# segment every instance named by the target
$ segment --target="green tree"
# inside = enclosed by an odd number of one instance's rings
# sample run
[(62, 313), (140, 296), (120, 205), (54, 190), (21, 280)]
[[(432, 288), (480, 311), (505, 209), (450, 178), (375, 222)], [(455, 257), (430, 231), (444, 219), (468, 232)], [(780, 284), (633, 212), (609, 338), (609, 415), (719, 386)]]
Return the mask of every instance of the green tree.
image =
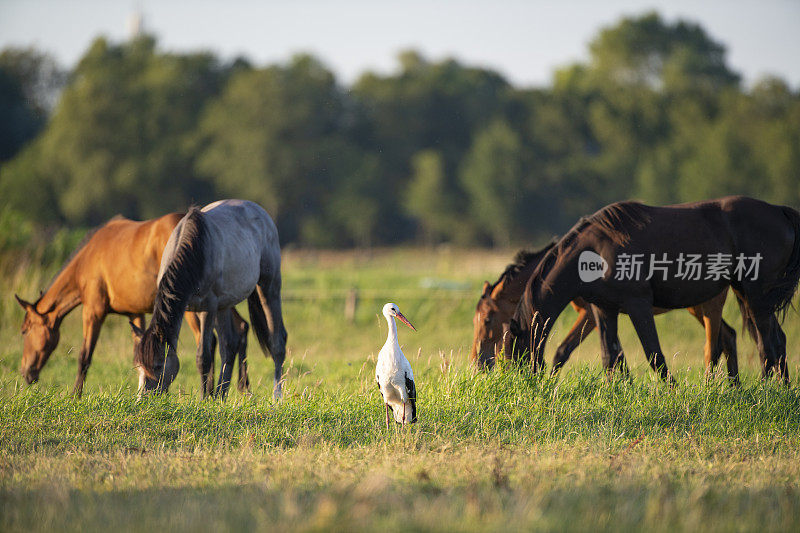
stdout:
[[(324, 234), (335, 230), (326, 216), (326, 206), (345, 175), (364, 176), (358, 148), (348, 141), (348, 102), (345, 94), (337, 84), (334, 75), (315, 59), (306, 55), (299, 55), (287, 65), (241, 72), (234, 76), (219, 99), (210, 106), (201, 123), (202, 154), (197, 167), (223, 196), (241, 196), (260, 202), (278, 222), (282, 238), (287, 241), (299, 240), (308, 244), (336, 242), (337, 236)], [(369, 239), (373, 228), (363, 229), (362, 238)]]
[(431, 244), (438, 242), (452, 235), (456, 206), (447, 188), (443, 159), (440, 153), (433, 150), (426, 150), (418, 153), (412, 158), (413, 175), (410, 180), (404, 204), (407, 213), (417, 221), (421, 230), (424, 242)]
[(386, 187), (378, 177), (378, 162), (376, 157), (356, 150), (351, 147), (348, 153), (341, 154), (342, 159), (352, 158), (352, 161), (343, 160), (341, 166), (346, 170), (342, 172), (336, 186), (325, 205), (325, 220), (327, 228), (336, 230), (335, 238), (330, 239), (331, 245), (355, 245), (361, 247), (368, 247), (391, 239), (391, 235), (385, 234), (384, 227), (390, 222), (396, 209), (391, 200), (385, 193)]
[(412, 50), (398, 56), (399, 71), (390, 75), (365, 73), (350, 90), (339, 85), (331, 72), (315, 58), (303, 54), (284, 64), (253, 68), (243, 59), (224, 65), (210, 54), (168, 54), (159, 52), (150, 36), (117, 45), (96, 39), (72, 74), (56, 108), (50, 113), (56, 69), (50, 60), (33, 50), (0, 53), (0, 114), (0, 131), (0, 167), (0, 211), (45, 223), (92, 224), (119, 213), (143, 218), (221, 197), (245, 197), (263, 204), (277, 221), (284, 242), (325, 246), (367, 246), (411, 241), (506, 244), (541, 239), (568, 229), (578, 217), (625, 197), (661, 204), (739, 193), (800, 207), (800, 96), (779, 79), (765, 79), (748, 91), (739, 87), (739, 76), (725, 64), (725, 48), (695, 23), (665, 20), (653, 13), (623, 19), (599, 32), (591, 43), (589, 61), (560, 68), (549, 87), (515, 89), (495, 72), (451, 60), (430, 61)]
[(48, 114), (65, 79), (65, 75), (52, 58), (33, 49), (6, 48), (0, 54), (0, 161), (9, 160), (28, 141), (35, 137), (44, 125)]
[(521, 216), (528, 196), (529, 183), (525, 181), (522, 144), (517, 135), (504, 120), (496, 120), (477, 135), (470, 150), (464, 159), (460, 174), (460, 179), (469, 197), (471, 215), (484, 231), (490, 235), (494, 244), (507, 247), (526, 233), (525, 228), (520, 228), (520, 222), (527, 217)]
[[(379, 173), (392, 201), (394, 216), (389, 218), (385, 229), (389, 242), (398, 241), (413, 233), (414, 223), (400, 206), (411, 177), (417, 175), (413, 162), (417, 153), (432, 150), (439, 154), (442, 166), (441, 185), (453, 205), (466, 204), (466, 196), (457, 178), (459, 166), (474, 137), (493, 117), (506, 113), (511, 91), (510, 86), (500, 75), (490, 70), (467, 67), (452, 59), (431, 63), (413, 50), (399, 54), (400, 72), (389, 76), (367, 73), (358, 80), (351, 91), (355, 102), (365, 110), (368, 120), (355, 132), (354, 141), (370, 153), (378, 154)], [(436, 237), (457, 240), (470, 239), (465, 225), (451, 225), (448, 237)], [(433, 233), (446, 231), (440, 228)]]
[[(28, 188), (30, 180), (50, 187), (57, 200), (59, 215), (72, 224), (96, 224), (117, 213), (135, 217), (153, 217), (170, 210), (183, 209), (193, 200), (202, 201), (211, 197), (209, 188), (194, 176), (193, 163), (197, 150), (192, 140), (200, 111), (207, 100), (217, 93), (227, 73), (210, 54), (182, 55), (156, 53), (154, 38), (142, 37), (128, 43), (113, 46), (103, 39), (96, 40), (77, 66), (47, 127), (30, 150), (20, 156), (24, 161), (3, 170), (4, 189), (18, 190)], [(29, 205), (18, 205), (37, 220), (42, 214), (31, 210)]]
[(720, 99), (720, 111), (715, 120), (694, 128), (695, 145), (688, 152), (681, 165), (679, 178), (681, 199), (692, 200), (729, 194), (743, 194), (782, 204), (800, 205), (800, 112), (800, 102), (782, 82), (773, 79), (764, 81), (755, 87), (751, 93), (726, 93)]
[(591, 55), (590, 68), (592, 75), (614, 85), (643, 86), (658, 90), (680, 90), (693, 89), (707, 91), (715, 91), (725, 87), (738, 84), (739, 76), (726, 67), (724, 46), (711, 39), (700, 25), (681, 20), (668, 24), (657, 13), (653, 12), (639, 17), (625, 18), (613, 27), (603, 29), (589, 45)]
[(19, 82), (0, 66), (0, 162), (9, 159), (18, 152), (25, 143), (36, 135), (43, 124), (42, 118), (28, 105)]

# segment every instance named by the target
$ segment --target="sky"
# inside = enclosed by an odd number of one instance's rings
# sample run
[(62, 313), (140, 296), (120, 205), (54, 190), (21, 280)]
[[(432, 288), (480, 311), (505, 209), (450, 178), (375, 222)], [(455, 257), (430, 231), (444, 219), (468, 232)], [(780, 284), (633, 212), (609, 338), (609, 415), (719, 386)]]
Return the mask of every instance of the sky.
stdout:
[(728, 66), (744, 76), (744, 84), (751, 85), (767, 74), (782, 78), (796, 90), (800, 89), (800, 0), (657, 0), (501, 0), (485, 1), (457, 0), (396, 1), (374, 0), (288, 0), (283, 2), (247, 0), (210, 1), (141, 0), (0, 0), (0, 46), (32, 46), (52, 54), (64, 67), (73, 67), (95, 37), (103, 35), (114, 41), (126, 40), (132, 13), (142, 12), (145, 30), (156, 35), (161, 50), (181, 52), (204, 50), (214, 52), (226, 60), (242, 55), (258, 65), (286, 62), (294, 53), (310, 52), (334, 71), (341, 82), (349, 85), (367, 70), (387, 74), (398, 68), (396, 57), (400, 50), (415, 49), (432, 61), (451, 56), (466, 64), (494, 69), (518, 86), (548, 86), (556, 69), (588, 58), (588, 44), (602, 28), (616, 24), (623, 16), (636, 16), (655, 10), (671, 23), (679, 18), (699, 23), (713, 39), (726, 45)]

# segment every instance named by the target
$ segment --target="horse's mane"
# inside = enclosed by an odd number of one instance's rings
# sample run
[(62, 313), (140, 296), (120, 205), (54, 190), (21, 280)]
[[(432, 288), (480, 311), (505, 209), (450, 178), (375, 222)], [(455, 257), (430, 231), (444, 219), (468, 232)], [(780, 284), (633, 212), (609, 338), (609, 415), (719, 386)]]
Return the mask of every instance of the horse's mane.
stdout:
[(88, 230), (84, 237), (79, 242), (75, 249), (72, 251), (59, 270), (52, 278), (43, 292), (44, 293), (48, 292), (56, 280), (67, 268), (85, 247), (98, 231), (106, 226), (111, 222), (126, 218), (121, 215), (115, 215), (114, 217), (102, 224)]
[[(580, 218), (576, 224), (559, 240), (557, 244), (549, 249), (532, 274), (530, 279), (531, 289), (524, 292), (520, 307), (525, 314), (529, 316), (531, 303), (529, 297), (535, 288), (540, 287), (552, 292), (552, 288), (545, 282), (545, 277), (552, 269), (563, 261), (564, 253), (576, 240), (584, 232), (591, 229), (597, 230), (604, 237), (619, 245), (623, 245), (629, 243), (631, 230), (644, 228), (651, 220), (644, 204), (631, 201), (612, 203), (591, 215)], [(527, 323), (530, 323), (531, 317), (526, 315)]]
[(582, 217), (562, 238), (558, 243), (556, 253), (559, 257), (568, 246), (574, 242), (578, 235), (589, 228), (595, 229), (607, 238), (616, 244), (621, 245), (627, 244), (630, 239), (630, 230), (635, 229), (643, 229), (652, 219), (646, 211), (646, 206), (640, 202), (627, 201), (610, 204), (591, 215)]
[(174, 253), (159, 282), (151, 321), (137, 351), (136, 362), (142, 364), (147, 374), (152, 377), (153, 364), (156, 356), (164, 357), (163, 348), (166, 343), (171, 343), (176, 334), (179, 321), (185, 310), (189, 300), (197, 290), (203, 276), (205, 265), (205, 248), (207, 229), (203, 214), (199, 207), (193, 206), (182, 220), (182, 224)]
[(513, 260), (505, 269), (498, 278), (493, 287), (504, 280), (507, 282), (514, 280), (518, 274), (534, 262), (538, 263), (541, 259), (550, 249), (556, 245), (559, 239), (554, 239), (541, 249), (532, 251), (527, 249), (522, 249), (518, 251)]

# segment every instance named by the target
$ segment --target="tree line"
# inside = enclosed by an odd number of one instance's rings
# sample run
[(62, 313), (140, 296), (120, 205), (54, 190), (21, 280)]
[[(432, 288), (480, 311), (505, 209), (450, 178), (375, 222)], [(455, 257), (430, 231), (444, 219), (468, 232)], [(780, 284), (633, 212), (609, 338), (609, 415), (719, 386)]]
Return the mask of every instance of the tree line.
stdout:
[(515, 88), (499, 73), (452, 60), (430, 61), (413, 50), (399, 54), (397, 72), (386, 75), (368, 72), (347, 88), (317, 58), (301, 54), (280, 65), (256, 66), (242, 58), (225, 62), (209, 53), (178, 54), (160, 51), (152, 35), (119, 44), (98, 37), (72, 71), (64, 73), (45, 53), (9, 48), (0, 54), (0, 205), (0, 233), (9, 230), (3, 220), (23, 221), (37, 228), (89, 227), (118, 214), (141, 220), (227, 196), (246, 198), (261, 203), (277, 222), (283, 243), (307, 246), (368, 246), (402, 243), (485, 245), (514, 245), (544, 240), (567, 229), (577, 218), (613, 201), (631, 198), (662, 205), (740, 193), (800, 208), (800, 95), (779, 78), (767, 78), (746, 89), (726, 63), (724, 46), (691, 21), (668, 22), (653, 12), (603, 28), (591, 42), (589, 60), (557, 69), (549, 87)]

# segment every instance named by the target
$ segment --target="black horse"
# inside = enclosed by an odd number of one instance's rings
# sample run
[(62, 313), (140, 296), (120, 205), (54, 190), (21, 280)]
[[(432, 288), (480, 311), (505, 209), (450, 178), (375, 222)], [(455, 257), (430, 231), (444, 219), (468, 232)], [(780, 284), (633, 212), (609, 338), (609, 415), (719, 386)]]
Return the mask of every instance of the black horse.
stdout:
[(736, 294), (747, 328), (756, 340), (765, 378), (775, 371), (788, 383), (784, 336), (779, 319), (790, 304), (800, 278), (800, 214), (794, 209), (744, 197), (728, 197), (716, 200), (662, 207), (647, 206), (633, 201), (612, 204), (581, 220), (548, 252), (528, 281), (504, 342), (505, 351), (518, 358), (530, 353), (534, 370), (542, 369), (545, 344), (554, 321), (570, 301), (580, 297), (591, 304), (600, 335), (604, 365), (610, 373), (618, 363), (617, 318), (621, 310), (629, 315), (651, 366), (664, 380), (671, 379), (660, 345), (653, 317), (653, 307), (682, 308), (697, 305), (712, 298), (730, 285)]

